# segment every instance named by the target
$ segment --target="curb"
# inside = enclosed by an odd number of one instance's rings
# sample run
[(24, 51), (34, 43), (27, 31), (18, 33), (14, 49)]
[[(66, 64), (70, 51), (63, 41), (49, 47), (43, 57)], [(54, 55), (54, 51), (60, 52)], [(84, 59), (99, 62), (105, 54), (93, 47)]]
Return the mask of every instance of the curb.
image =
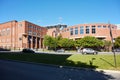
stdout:
[(100, 69), (96, 69), (96, 71), (101, 71), (106, 72), (110, 73), (108, 72), (115, 73), (119, 73), (120, 75), (120, 71), (114, 70), (110, 70)]

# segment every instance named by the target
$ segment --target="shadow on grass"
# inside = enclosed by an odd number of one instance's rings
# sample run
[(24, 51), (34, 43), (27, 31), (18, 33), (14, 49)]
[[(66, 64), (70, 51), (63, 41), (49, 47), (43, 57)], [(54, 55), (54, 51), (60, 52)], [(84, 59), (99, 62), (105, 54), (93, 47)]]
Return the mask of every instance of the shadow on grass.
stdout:
[(5, 59), (18, 60), (22, 61), (35, 62), (40, 63), (51, 64), (60, 65), (64, 62), (65, 62), (66, 59), (70, 56), (72, 55), (60, 55), (56, 54), (58, 55), (52, 54), (39, 54), (25, 53), (7, 53), (3, 54), (5, 53), (0, 53), (0, 59)]
[(115, 67), (115, 66), (106, 60), (102, 58), (99, 58), (108, 64), (113, 67)]
[(84, 63), (79, 61), (75, 62), (71, 60), (66, 60), (66, 63), (65, 61), (63, 65), (76, 67), (89, 68), (96, 69), (98, 66), (93, 65), (93, 62), (90, 62), (90, 64)]
[(5, 53), (4, 55), (4, 53), (0, 53), (0, 59), (6, 59), (17, 60), (24, 61), (33, 62), (40, 63), (51, 64), (58, 65), (71, 66), (76, 67), (91, 68), (96, 68), (98, 67), (93, 64), (94, 60), (95, 59), (91, 59), (89, 62), (89, 64), (84, 63), (79, 61), (75, 63), (74, 61), (68, 60), (66, 59), (72, 55), (66, 55), (56, 54), (58, 55), (52, 54), (38, 54), (26, 53), (22, 53), (16, 54), (18, 53), (11, 53), (13, 54), (9, 53)]
[(2, 53), (4, 54), (1, 53), (0, 55), (0, 59), (7, 59), (16, 60), (25, 61), (32, 62), (41, 63), (50, 64), (59, 65), (70, 66), (77, 67), (90, 68), (94, 68), (94, 69), (98, 67), (99, 66), (95, 66), (93, 63), (95, 59), (93, 57), (90, 61), (89, 59), (89, 64), (84, 63), (79, 61), (77, 62), (75, 62), (71, 60), (68, 60), (66, 59), (72, 55), (64, 55), (56, 54), (58, 55), (52, 54), (38, 54), (26, 53), (22, 53), (16, 54), (18, 53), (11, 53), (13, 54), (9, 53), (4, 53), (6, 54)]

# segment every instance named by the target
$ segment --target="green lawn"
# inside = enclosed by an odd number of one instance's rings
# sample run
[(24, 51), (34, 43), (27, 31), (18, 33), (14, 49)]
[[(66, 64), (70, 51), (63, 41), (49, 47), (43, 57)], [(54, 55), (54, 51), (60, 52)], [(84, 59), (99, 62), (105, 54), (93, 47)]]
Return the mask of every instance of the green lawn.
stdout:
[(114, 60), (113, 55), (83, 55), (79, 54), (67, 55), (63, 55), (47, 54), (28, 54), (30, 53), (26, 54), (19, 54), (21, 53), (16, 54), (12, 53), (13, 54), (7, 53), (0, 53), (0, 59), (7, 59), (18, 60), (25, 61), (34, 62), (41, 63), (52, 64), (59, 65), (72, 66), (77, 67), (92, 68), (96, 68), (105, 69), (109, 69), (120, 70), (120, 55), (116, 55), (117, 67), (116, 69), (114, 65)]
[(116, 55), (117, 68), (115, 68), (114, 59), (113, 55), (79, 55), (77, 54), (73, 55), (66, 59), (69, 60), (75, 63), (73, 64), (76, 64), (76, 67), (78, 65), (79, 67), (79, 63), (86, 63), (86, 65), (92, 65), (92, 67), (103, 69), (115, 69), (120, 70), (120, 55)]

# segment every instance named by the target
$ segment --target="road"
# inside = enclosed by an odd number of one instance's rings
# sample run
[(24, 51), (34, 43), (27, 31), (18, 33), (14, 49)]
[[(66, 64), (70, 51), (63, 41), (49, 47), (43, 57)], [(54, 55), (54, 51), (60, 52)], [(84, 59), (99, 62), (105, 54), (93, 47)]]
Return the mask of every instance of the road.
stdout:
[(67, 67), (57, 66), (46, 65), (33, 63), (19, 62), (15, 61), (1, 60), (0, 61), (0, 80), (120, 80), (120, 72), (108, 71), (99, 71), (88, 69), (80, 69)]
[[(82, 54), (77, 52), (72, 52), (66, 51), (65, 53), (61, 52), (57, 52), (51, 51), (52, 52), (40, 51), (36, 51), (34, 50), (36, 54), (57, 54), (55, 55), (60, 54), (58, 55), (62, 54), (60, 55), (65, 55), (78, 54)], [(21, 53), (21, 51), (17, 50), (13, 51), (15, 50), (11, 51), (0, 51), (0, 53)], [(106, 56), (106, 54), (113, 55), (113, 52), (98, 52), (98, 56), (99, 55), (103, 54), (101, 55), (105, 54)], [(115, 52), (116, 56), (117, 54), (120, 55), (120, 52)]]

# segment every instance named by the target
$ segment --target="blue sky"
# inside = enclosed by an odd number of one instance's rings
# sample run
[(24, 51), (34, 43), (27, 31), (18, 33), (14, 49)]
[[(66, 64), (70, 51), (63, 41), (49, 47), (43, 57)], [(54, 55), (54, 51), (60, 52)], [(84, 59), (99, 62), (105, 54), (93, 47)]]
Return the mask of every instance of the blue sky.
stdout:
[(86, 23), (106, 23), (109, 21), (113, 24), (119, 24), (120, 22), (120, 0), (0, 0), (0, 23), (6, 22), (8, 21), (15, 20), (19, 21), (26, 20), (31, 22), (42, 26), (58, 24), (59, 23), (66, 24), (70, 26), (71, 25), (81, 24)]

